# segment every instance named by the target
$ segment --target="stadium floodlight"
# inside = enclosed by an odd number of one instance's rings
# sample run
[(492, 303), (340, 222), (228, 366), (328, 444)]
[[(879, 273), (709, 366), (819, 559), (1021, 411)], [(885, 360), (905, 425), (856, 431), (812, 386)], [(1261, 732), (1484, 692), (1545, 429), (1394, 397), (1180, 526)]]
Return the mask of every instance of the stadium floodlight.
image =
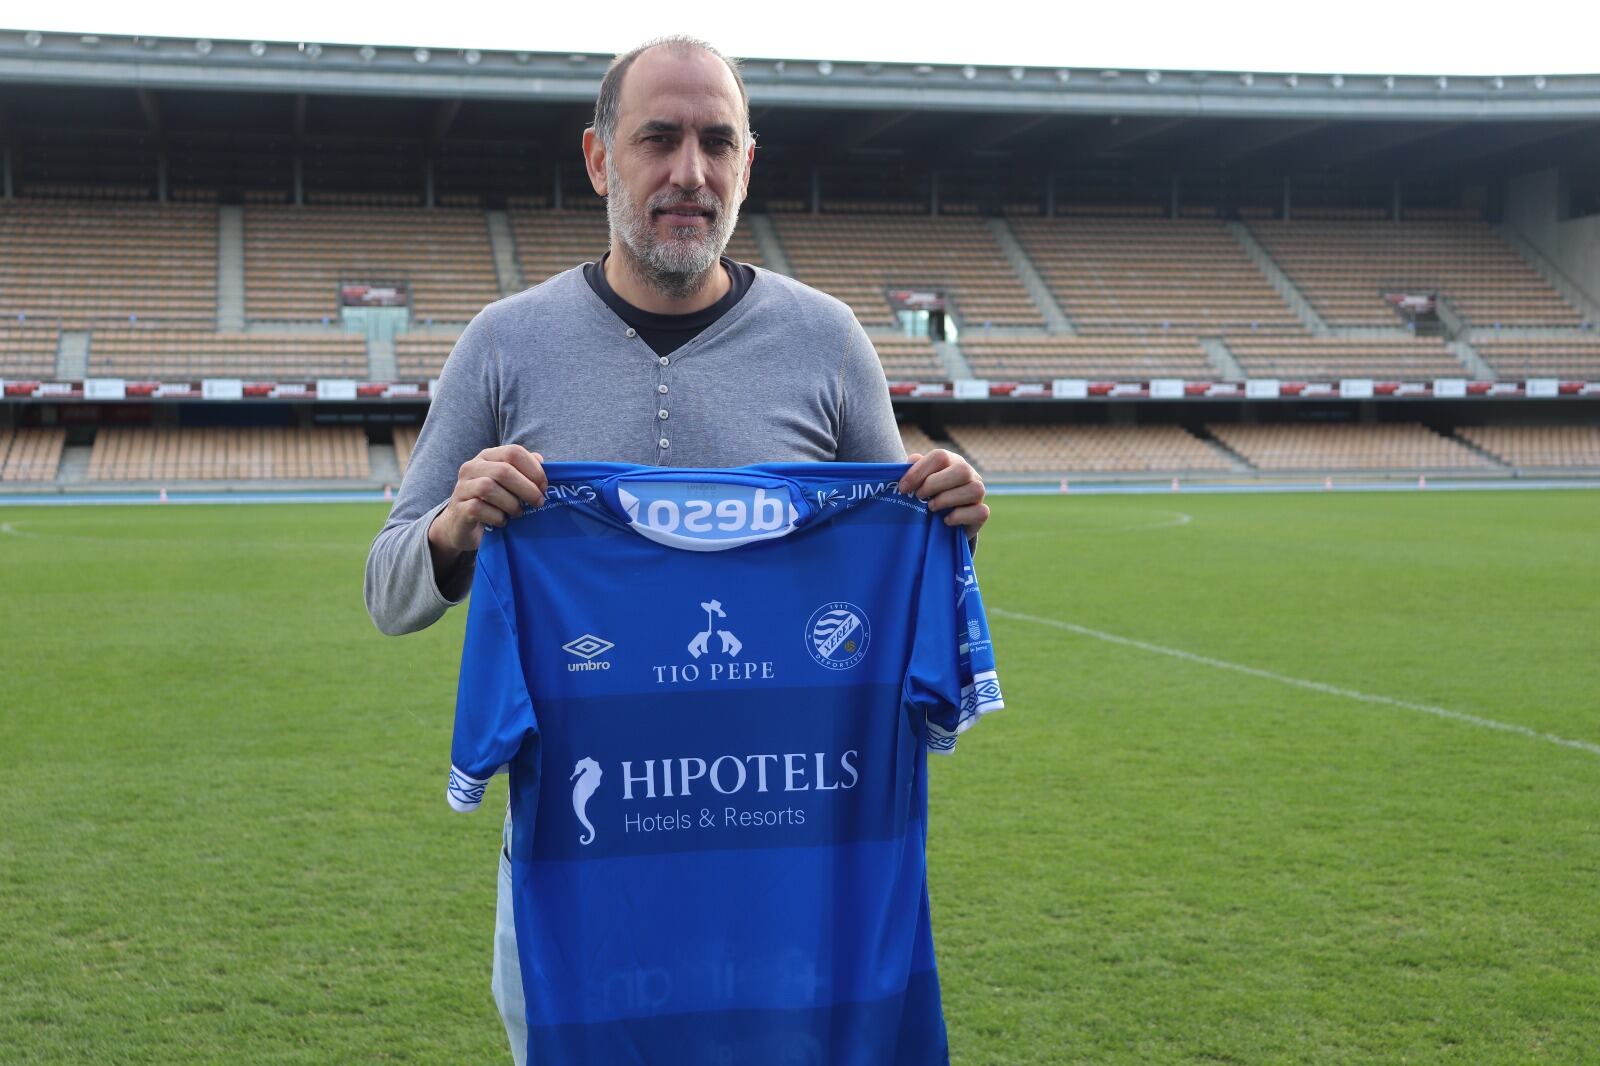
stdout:
[(977, 76), (977, 72), (976, 68), (970, 65), (966, 65), (962, 67), (962, 76), (967, 80), (974, 80)]
[(24, 36), (24, 43), (31, 48), (37, 48), (41, 46), (42, 42), (42, 35), (36, 31), (28, 31)]
[(147, 50), (154, 50), (160, 43), (158, 38), (148, 37), (138, 38), (140, 45)]
[(1394, 91), (1396, 80), (1393, 75), (1387, 75), (1382, 81), (1386, 91)]
[(1345, 83), (1344, 77), (1340, 74), (1333, 74), (1329, 80), (1333, 88), (1338, 89), (1342, 88)]
[(824, 60), (817, 63), (817, 69), (819, 73), (824, 76), (830, 76), (833, 72), (833, 64), (829, 60)]
[(1059, 83), (1065, 84), (1070, 82), (1073, 73), (1068, 69), (1063, 68), (1057, 70), (1055, 75)]
[(1542, 75), (1537, 75), (1532, 80), (1533, 87), (1537, 90), (1543, 90), (1546, 86), (1546, 78)]
[(1284, 78), (1284, 82), (1287, 87), (1291, 89), (1297, 88), (1299, 84), (1299, 79), (1297, 74), (1289, 74)]
[(463, 54), (463, 58), (468, 65), (476, 65), (480, 63), (482, 57), (480, 52), (475, 49), (468, 49)]
[(1121, 74), (1120, 70), (1110, 69), (1105, 69), (1100, 72), (1101, 79), (1109, 81), (1120, 78)]
[(317, 43), (310, 43), (303, 46), (303, 49), (308, 58), (314, 59), (319, 58), (322, 53), (323, 49), (321, 45)]
[(1494, 90), (1503, 90), (1506, 82), (1502, 76), (1496, 76), (1491, 79), (1491, 85)]
[(361, 46), (357, 53), (360, 59), (364, 62), (370, 62), (375, 58), (377, 53), (374, 47), (369, 44)]
[(194, 43), (193, 47), (196, 52), (201, 55), (209, 55), (213, 49), (213, 43), (207, 39), (197, 39)]
[(518, 63), (525, 64), (531, 62), (531, 53), (524, 51), (515, 52), (515, 58)]
[(1013, 66), (1010, 70), (1010, 75), (1013, 81), (1023, 81), (1026, 75), (1026, 69), (1020, 66)]
[(426, 64), (430, 58), (430, 51), (426, 48), (419, 47), (414, 50), (413, 55), (416, 61), (420, 64)]
[(1157, 70), (1150, 70), (1145, 73), (1145, 81), (1152, 86), (1160, 83), (1162, 77), (1161, 72)]
[(1252, 87), (1254, 83), (1254, 74), (1246, 72), (1239, 75), (1239, 81), (1246, 87)]
[(931, 65), (925, 64), (920, 64), (913, 68), (915, 74), (924, 76), (931, 75), (935, 69)]
[(261, 41), (254, 41), (248, 47), (249, 54), (256, 58), (260, 58), (264, 56), (267, 50), (266, 44)]
[(774, 72), (780, 75), (784, 74), (786, 71), (786, 62), (782, 60), (777, 60), (773, 65)]
[(99, 45), (101, 39), (98, 35), (84, 35), (80, 37), (80, 43), (91, 48)]
[(1441, 75), (1436, 78), (1436, 85), (1441, 90), (1446, 90), (1448, 87), (1448, 77)]

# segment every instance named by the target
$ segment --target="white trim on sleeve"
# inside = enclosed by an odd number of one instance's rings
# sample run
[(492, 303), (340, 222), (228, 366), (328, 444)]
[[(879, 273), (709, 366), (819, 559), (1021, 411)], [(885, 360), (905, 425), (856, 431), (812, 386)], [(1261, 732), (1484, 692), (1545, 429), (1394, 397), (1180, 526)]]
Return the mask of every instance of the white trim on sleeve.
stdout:
[(450, 772), (446, 797), (449, 804), (456, 811), (465, 813), (475, 810), (482, 802), (488, 779), (479, 780), (471, 777), (452, 765)]
[(991, 670), (974, 675), (972, 683), (963, 687), (960, 696), (960, 714), (953, 730), (946, 730), (931, 721), (927, 722), (927, 746), (930, 751), (946, 754), (954, 750), (959, 735), (967, 731), (984, 715), (1004, 707), (1004, 702), (996, 672)]

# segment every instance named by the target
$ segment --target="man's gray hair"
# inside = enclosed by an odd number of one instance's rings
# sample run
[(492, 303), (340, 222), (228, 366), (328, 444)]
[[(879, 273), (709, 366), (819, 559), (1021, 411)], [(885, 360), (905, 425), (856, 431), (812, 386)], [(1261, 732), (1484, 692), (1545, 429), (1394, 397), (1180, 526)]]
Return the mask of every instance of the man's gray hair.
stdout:
[(623, 80), (628, 70), (642, 53), (655, 47), (666, 47), (679, 56), (700, 50), (721, 60), (730, 70), (740, 93), (743, 131), (746, 146), (754, 141), (751, 127), (748, 95), (738, 60), (729, 58), (705, 41), (685, 35), (670, 35), (652, 39), (613, 59), (602, 81), (595, 109), (593, 128), (602, 143), (609, 149), (614, 145)]

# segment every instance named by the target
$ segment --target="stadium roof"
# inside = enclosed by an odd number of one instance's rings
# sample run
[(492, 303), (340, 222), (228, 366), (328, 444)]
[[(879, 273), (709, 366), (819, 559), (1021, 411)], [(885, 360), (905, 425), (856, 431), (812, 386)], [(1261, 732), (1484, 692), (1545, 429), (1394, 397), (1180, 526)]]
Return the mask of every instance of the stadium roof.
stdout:
[[(1355, 157), (1382, 167), (1405, 158), (1409, 167), (1505, 167), (1590, 156), (1600, 142), (1600, 75), (1466, 77), (1056, 68), (753, 59), (745, 63), (755, 126), (767, 144), (803, 145), (824, 155), (868, 148), (948, 157), (1002, 155), (1024, 148), (1037, 156), (1076, 160), (1175, 159), (1232, 164), (1289, 160), (1347, 164)], [(585, 121), (610, 55), (109, 36), (0, 30), (0, 133), (12, 125), (52, 123), (63, 129), (145, 128), (157, 133), (248, 129), (337, 136), (510, 137), (568, 145)]]

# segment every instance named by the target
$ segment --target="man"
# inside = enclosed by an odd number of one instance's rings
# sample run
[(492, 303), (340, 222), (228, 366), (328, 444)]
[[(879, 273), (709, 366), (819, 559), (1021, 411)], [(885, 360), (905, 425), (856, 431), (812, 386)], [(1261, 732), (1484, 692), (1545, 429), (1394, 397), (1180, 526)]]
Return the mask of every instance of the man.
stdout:
[[(447, 362), (393, 510), (368, 553), (365, 588), (368, 611), (382, 632), (396, 634), (420, 630), (466, 598), (484, 526), (498, 526), (545, 501), (544, 456), (668, 466), (722, 467), (789, 461), (905, 461), (881, 366), (866, 335), (846, 305), (790, 279), (721, 257), (748, 189), (755, 148), (744, 85), (735, 64), (701, 41), (667, 37), (616, 57), (605, 77), (583, 148), (592, 185), (607, 201), (611, 248), (600, 262), (569, 270), (528, 291), (489, 306), (468, 325)], [(973, 536), (988, 518), (983, 482), (966, 461), (937, 449), (913, 460), (900, 485)], [(515, 1049), (525, 1046), (522, 999), (508, 895), (509, 866), (502, 857), (500, 912), (495, 944), (495, 994)]]

